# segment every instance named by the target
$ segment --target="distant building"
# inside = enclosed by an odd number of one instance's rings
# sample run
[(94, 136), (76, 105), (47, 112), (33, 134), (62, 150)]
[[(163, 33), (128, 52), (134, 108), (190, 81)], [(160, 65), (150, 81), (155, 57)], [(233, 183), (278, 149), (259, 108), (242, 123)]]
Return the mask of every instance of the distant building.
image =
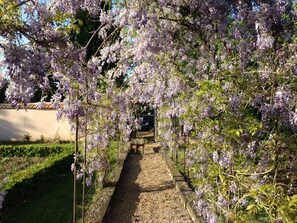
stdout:
[(46, 103), (42, 109), (37, 109), (37, 103), (31, 103), (27, 105), (26, 109), (21, 109), (17, 110), (9, 104), (0, 104), (0, 141), (23, 141), (25, 136), (25, 135), (29, 135), (31, 141), (42, 140), (73, 140), (73, 137), (70, 132), (70, 126), (67, 120), (57, 121), (56, 114), (56, 110), (53, 109), (49, 103)]

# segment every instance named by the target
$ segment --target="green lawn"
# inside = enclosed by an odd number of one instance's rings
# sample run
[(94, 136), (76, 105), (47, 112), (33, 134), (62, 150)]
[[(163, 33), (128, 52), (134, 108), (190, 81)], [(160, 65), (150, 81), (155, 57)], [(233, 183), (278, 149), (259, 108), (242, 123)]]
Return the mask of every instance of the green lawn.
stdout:
[[(49, 184), (36, 194), (27, 201), (25, 201), (21, 204), (14, 210), (8, 210), (1, 217), (0, 223), (53, 223), (63, 223), (72, 222), (72, 215), (73, 193), (73, 175), (70, 171), (69, 174), (65, 175), (59, 176), (56, 181)], [(81, 183), (78, 183), (78, 202), (81, 203)]]
[[(21, 201), (21, 203), (16, 205), (16, 208), (12, 209), (7, 209), (0, 217), (0, 223), (47, 223), (63, 223), (72, 222), (73, 191), (73, 175), (69, 168), (69, 173), (58, 176), (55, 181), (49, 181), (47, 185), (39, 191), (36, 191), (33, 196), (26, 201)], [(117, 142), (111, 142), (108, 152), (110, 165), (109, 172), (113, 169), (117, 162)], [(79, 219), (81, 215), (82, 185), (81, 181), (77, 183), (78, 187), (77, 198), (77, 219)], [(94, 184), (92, 186), (87, 188), (86, 202), (91, 202), (93, 196), (96, 191)]]
[(2, 182), (4, 178), (17, 172), (25, 169), (32, 165), (34, 165), (41, 162), (46, 159), (43, 157), (1, 157), (0, 155), (0, 182)]

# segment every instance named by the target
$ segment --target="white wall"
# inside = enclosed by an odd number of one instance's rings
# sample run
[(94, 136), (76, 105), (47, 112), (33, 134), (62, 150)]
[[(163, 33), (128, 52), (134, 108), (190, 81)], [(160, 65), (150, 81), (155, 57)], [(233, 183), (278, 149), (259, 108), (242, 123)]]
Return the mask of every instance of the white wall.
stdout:
[(31, 141), (40, 140), (42, 134), (46, 140), (53, 140), (57, 139), (66, 140), (73, 140), (73, 137), (70, 133), (70, 126), (67, 120), (57, 122), (56, 117), (56, 111), (50, 109), (44, 110), (28, 109), (26, 110), (22, 109), (18, 110), (12, 109), (0, 109), (0, 141), (24, 141), (24, 135), (28, 132), (32, 136)]

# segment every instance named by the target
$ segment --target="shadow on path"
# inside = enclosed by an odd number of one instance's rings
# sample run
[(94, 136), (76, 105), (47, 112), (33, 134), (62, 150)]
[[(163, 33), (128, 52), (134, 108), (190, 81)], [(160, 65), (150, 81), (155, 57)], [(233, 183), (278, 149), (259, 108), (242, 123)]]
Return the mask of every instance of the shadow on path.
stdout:
[(108, 212), (103, 221), (105, 223), (129, 223), (134, 221), (134, 214), (136, 210), (139, 201), (139, 197), (141, 190), (140, 186), (136, 182), (137, 177), (141, 171), (140, 165), (140, 161), (143, 157), (142, 154), (137, 154), (129, 153), (125, 162), (122, 174), (118, 183), (110, 205), (110, 208)]

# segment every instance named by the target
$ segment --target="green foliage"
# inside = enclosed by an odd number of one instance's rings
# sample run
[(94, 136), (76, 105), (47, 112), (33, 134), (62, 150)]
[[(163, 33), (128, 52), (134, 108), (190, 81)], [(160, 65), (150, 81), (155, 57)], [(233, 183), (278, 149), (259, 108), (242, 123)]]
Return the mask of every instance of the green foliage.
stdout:
[(29, 132), (26, 132), (24, 136), (24, 140), (25, 142), (29, 142), (30, 141), (32, 137)]
[(18, 7), (16, 2), (12, 0), (0, 0), (0, 13), (1, 23), (0, 31), (5, 30), (9, 32), (13, 32), (13, 29), (22, 25), (21, 20), (20, 14), (21, 16), (20, 8)]
[(44, 157), (48, 156), (52, 154), (58, 154), (64, 151), (72, 151), (73, 149), (73, 144), (48, 144), (50, 145), (44, 144), (39, 144), (33, 145), (35, 144), (32, 144), (28, 145), (0, 145), (0, 156), (5, 157), (15, 157), (13, 156), (20, 157), (24, 157), (22, 156), (29, 157)]
[(118, 149), (119, 143), (116, 141), (111, 141), (109, 146), (108, 149), (108, 155), (109, 169), (112, 171), (116, 165), (117, 161)]
[[(62, 223), (72, 222), (72, 212), (73, 192), (73, 175), (69, 170), (69, 174), (58, 175), (54, 181), (50, 181), (40, 190), (34, 192), (34, 196), (30, 196), (30, 198), (21, 201), (18, 207), (14, 209), (10, 208), (5, 209), (5, 212), (2, 213), (1, 219), (1, 223), (22, 223), (26, 222), (35, 223)], [(80, 182), (77, 186), (78, 193), (77, 194), (78, 198), (78, 202), (81, 202), (81, 197), (82, 185)]]
[(6, 193), (4, 204), (4, 208), (11, 206), (13, 206), (23, 199), (34, 193), (36, 190), (41, 188), (49, 182), (55, 180), (58, 175), (63, 173), (70, 172), (70, 166), (73, 159), (71, 150), (64, 150), (63, 152), (49, 156), (45, 161), (32, 166), (25, 170), (21, 171), (9, 176), (6, 184), (4, 190)]
[(291, 199), (290, 200), (288, 205), (280, 207), (282, 208), (284, 213), (288, 218), (290, 222), (297, 222), (297, 195), (293, 195)]
[[(16, 200), (20, 203), (17, 209), (7, 208), (5, 209), (1, 218), (1, 223), (19, 223), (28, 222), (37, 223), (41, 222), (46, 223), (51, 223), (72, 222), (72, 207), (71, 205), (73, 201), (73, 175), (70, 171), (70, 165), (65, 166), (65, 174), (54, 173), (55, 178), (46, 182), (46, 186), (34, 191), (34, 195), (27, 197), (26, 202), (22, 200)], [(91, 186), (86, 188), (86, 202), (87, 208), (94, 200), (94, 196), (98, 196), (99, 190), (95, 178)], [(108, 152), (109, 156), (110, 170), (111, 172), (117, 163), (117, 149), (118, 143), (115, 141), (111, 141)], [(80, 180), (77, 186), (78, 205), (81, 201), (82, 191), (82, 184)], [(81, 208), (80, 204), (76, 214), (80, 217)], [(97, 151), (91, 151), (95, 153)]]
[(97, 50), (98, 46), (101, 44), (102, 40), (98, 38), (98, 35), (93, 36), (93, 32), (97, 32), (96, 31), (100, 25), (100, 22), (95, 20), (90, 20), (88, 12), (84, 10), (79, 10), (76, 14), (76, 19), (72, 21), (73, 25), (72, 29), (70, 33), (70, 37), (73, 42), (80, 47), (86, 47), (87, 45), (87, 59), (89, 59), (94, 55)]
[(6, 103), (6, 98), (5, 93), (7, 89), (8, 85), (8, 84), (6, 81), (2, 87), (1, 89), (0, 87), (0, 103)]

